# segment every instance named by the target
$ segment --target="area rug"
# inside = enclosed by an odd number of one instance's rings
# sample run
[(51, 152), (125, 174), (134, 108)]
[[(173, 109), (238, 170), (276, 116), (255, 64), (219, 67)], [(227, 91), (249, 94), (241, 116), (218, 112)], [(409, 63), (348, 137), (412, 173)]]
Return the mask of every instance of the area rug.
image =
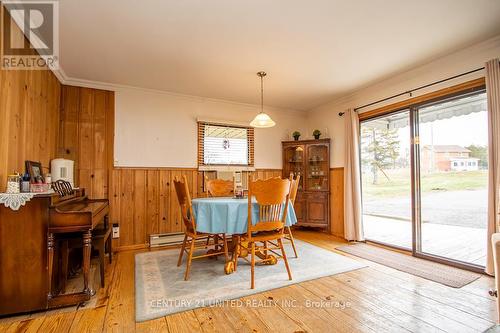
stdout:
[(250, 265), (245, 261), (240, 259), (237, 272), (230, 275), (224, 275), (224, 261), (221, 257), (217, 260), (211, 259), (197, 259), (192, 262), (189, 282), (183, 279), (186, 267), (184, 255), (183, 263), (180, 267), (176, 265), (180, 249), (158, 251), (136, 254), (135, 261), (136, 321), (140, 322), (157, 318), (167, 315), (200, 307), (221, 305), (226, 301), (322, 277), (333, 275), (366, 267), (366, 265), (345, 256), (296, 240), (296, 245), (300, 258), (294, 258), (292, 249), (289, 244), (285, 244), (285, 250), (289, 257), (289, 262), (292, 273), (293, 281), (288, 280), (286, 269), (282, 260), (275, 265), (260, 265), (255, 268), (255, 289), (250, 289)]
[(378, 247), (365, 244), (356, 244), (343, 246), (336, 248), (339, 250), (395, 269), (401, 271), (430, 280), (454, 288), (460, 288), (478, 279), (482, 275), (446, 265), (414, 257), (397, 252)]

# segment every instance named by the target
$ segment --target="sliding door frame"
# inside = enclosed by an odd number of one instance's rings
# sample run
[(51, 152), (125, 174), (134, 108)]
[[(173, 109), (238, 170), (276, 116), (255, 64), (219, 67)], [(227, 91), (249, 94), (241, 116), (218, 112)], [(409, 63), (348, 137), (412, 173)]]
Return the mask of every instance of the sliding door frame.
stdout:
[(485, 86), (480, 86), (475, 88), (441, 97), (441, 98), (427, 102), (423, 102), (415, 105), (410, 108), (412, 116), (414, 119), (413, 127), (416, 135), (412, 137), (414, 142), (412, 142), (412, 157), (414, 161), (412, 165), (414, 170), (412, 172), (415, 176), (415, 190), (412, 194), (413, 196), (412, 201), (416, 202), (412, 209), (414, 212), (415, 218), (413, 222), (415, 233), (412, 235), (414, 244), (412, 252), (415, 257), (427, 259), (440, 263), (448, 264), (460, 268), (480, 272), (484, 272), (484, 266), (473, 264), (450, 258), (428, 253), (422, 251), (422, 233), (421, 214), (422, 210), (420, 185), (421, 187), (420, 168), (420, 157), (419, 116), (419, 110), (422, 108), (462, 98), (462, 97), (471, 96), (485, 92)]
[[(413, 184), (414, 184), (413, 180), (413, 166), (410, 175), (410, 179), (411, 211), (412, 235), (412, 239), (411, 248), (409, 248), (373, 239), (365, 239), (366, 242), (375, 244), (387, 247), (401, 251), (413, 254), (413, 244), (414, 240), (413, 233), (413, 217), (414, 213), (413, 194), (414, 189)], [(383, 114), (378, 114), (366, 119), (362, 119), (360, 114), (359, 127), (361, 130), (361, 124), (368, 121), (373, 120), (400, 113), (408, 112), (408, 119), (410, 126), (410, 136), (407, 138), (413, 142), (413, 129), (411, 125), (412, 119), (411, 115), (412, 113), (410, 107), (406, 107), (401, 109), (389, 111)], [(413, 162), (413, 143), (410, 146), (410, 166)], [(359, 155), (361, 156), (361, 131), (360, 131), (358, 140), (359, 144), (358, 151)], [(361, 201), (363, 201), (363, 182), (360, 178), (361, 188)], [(360, 164), (359, 168), (361, 169), (361, 157), (359, 162)]]
[[(374, 240), (367, 239), (367, 242), (378, 244), (399, 250), (410, 252), (415, 257), (421, 258), (440, 263), (480, 273), (484, 273), (484, 266), (478, 265), (440, 256), (422, 252), (421, 207), (420, 160), (420, 145), (418, 113), (420, 108), (469, 95), (479, 94), (486, 90), (484, 77), (424, 95), (367, 112), (359, 114), (359, 127), (363, 122), (392, 114), (396, 114), (402, 112), (409, 112), (410, 138), (411, 196), (412, 240), (412, 248), (410, 249)], [(361, 136), (358, 141), (361, 143)]]
[(418, 166), (419, 137), (418, 119), (415, 107), (409, 107), (410, 119), (410, 146), (411, 190), (412, 234), (412, 247), (411, 251), (413, 256), (416, 256), (421, 248), (421, 219), (420, 187), (420, 169)]

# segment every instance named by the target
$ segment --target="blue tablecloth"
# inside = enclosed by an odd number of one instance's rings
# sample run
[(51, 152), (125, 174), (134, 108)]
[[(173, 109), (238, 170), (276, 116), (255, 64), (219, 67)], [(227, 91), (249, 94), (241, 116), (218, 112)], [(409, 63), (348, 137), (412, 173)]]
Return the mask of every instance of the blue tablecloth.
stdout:
[[(247, 232), (248, 216), (248, 199), (220, 198), (198, 198), (192, 200), (194, 214), (196, 219), (197, 231), (208, 233), (242, 234)], [(298, 222), (292, 205), (290, 202), (285, 225), (290, 226)], [(252, 221), (254, 225), (258, 219), (259, 211), (257, 202), (254, 199), (252, 210)]]

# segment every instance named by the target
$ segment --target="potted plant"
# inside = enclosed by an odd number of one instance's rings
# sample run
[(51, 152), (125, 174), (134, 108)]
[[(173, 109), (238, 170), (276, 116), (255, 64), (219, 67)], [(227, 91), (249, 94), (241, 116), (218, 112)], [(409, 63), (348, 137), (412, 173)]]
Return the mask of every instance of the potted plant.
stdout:
[(315, 139), (319, 139), (321, 135), (321, 132), (317, 129), (313, 131), (313, 135)]
[(300, 136), (301, 136), (301, 133), (298, 131), (294, 131), (292, 134), (293, 137), (295, 141), (298, 141)]

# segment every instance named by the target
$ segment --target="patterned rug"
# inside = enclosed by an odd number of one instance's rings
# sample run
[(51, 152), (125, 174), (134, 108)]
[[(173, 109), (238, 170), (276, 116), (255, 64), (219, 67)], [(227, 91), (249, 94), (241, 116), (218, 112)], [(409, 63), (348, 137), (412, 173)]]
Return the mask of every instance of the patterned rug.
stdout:
[(442, 264), (427, 260), (418, 258), (412, 256), (378, 247), (360, 243), (360, 244), (340, 246), (337, 250), (375, 262), (395, 269), (455, 288), (460, 288), (478, 279), (481, 275), (479, 274)]
[(179, 268), (176, 264), (180, 249), (158, 251), (136, 254), (135, 261), (136, 321), (139, 322), (158, 318), (166, 315), (201, 307), (221, 305), (226, 301), (301, 282), (367, 267), (357, 261), (307, 243), (295, 240), (299, 258), (294, 258), (291, 246), (287, 243), (284, 247), (289, 259), (293, 280), (289, 281), (284, 263), (280, 259), (277, 265), (258, 265), (255, 269), (255, 289), (250, 289), (250, 265), (245, 261), (240, 259), (237, 272), (230, 275), (224, 275), (224, 261), (221, 257), (217, 260), (203, 258), (194, 260), (191, 267), (190, 280), (184, 281), (186, 255), (184, 256), (183, 263)]

